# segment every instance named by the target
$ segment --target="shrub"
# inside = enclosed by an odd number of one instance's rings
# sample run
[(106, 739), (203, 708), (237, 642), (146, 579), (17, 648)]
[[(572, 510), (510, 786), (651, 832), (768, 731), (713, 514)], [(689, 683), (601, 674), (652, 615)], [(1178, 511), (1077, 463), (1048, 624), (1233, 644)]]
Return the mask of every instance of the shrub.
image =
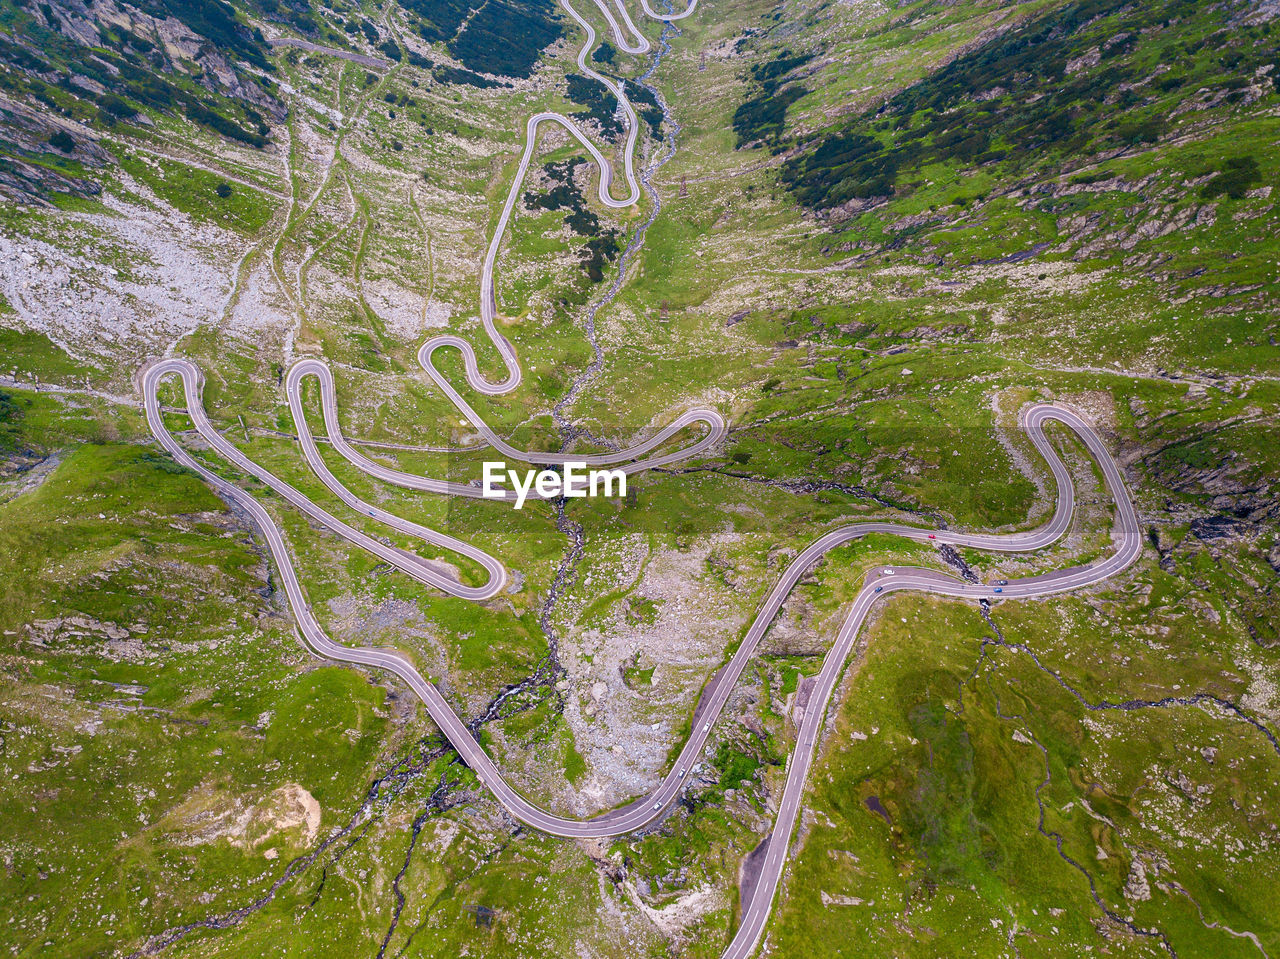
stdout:
[(99, 96), (98, 101), (100, 108), (111, 116), (122, 119), (130, 118), (137, 113), (136, 109), (126, 101), (110, 93)]
[(218, 197), (224, 199), (231, 197), (233, 190), (231, 186), (224, 181), (219, 183), (215, 188), (215, 192)]
[(1166, 130), (1169, 124), (1163, 117), (1152, 117), (1141, 121), (1128, 122), (1120, 124), (1117, 129), (1116, 134), (1119, 139), (1128, 144), (1155, 143)]
[(799, 84), (775, 93), (767, 90), (757, 97), (745, 102), (735, 110), (732, 125), (738, 139), (738, 146), (767, 139), (777, 139), (784, 131), (786, 113), (789, 106), (810, 92)]
[(188, 118), (202, 125), (209, 127), (225, 137), (243, 142), (259, 148), (264, 147), (267, 141), (264, 136), (256, 132), (246, 130), (228, 118), (209, 109), (196, 102), (190, 102), (185, 107), (185, 112)]
[(600, 83), (576, 74), (569, 74), (567, 78), (567, 97), (588, 107), (588, 111), (572, 114), (577, 119), (590, 118), (596, 120), (600, 125), (606, 137), (614, 137), (623, 131), (623, 125), (616, 115), (617, 102), (612, 93), (606, 91)]
[(1241, 199), (1251, 187), (1262, 181), (1262, 176), (1256, 160), (1251, 156), (1228, 159), (1216, 176), (1201, 188), (1201, 195), (1207, 199), (1225, 195), (1231, 199)]
[(48, 139), (49, 144), (64, 153), (70, 153), (74, 151), (75, 147), (75, 141), (65, 130), (58, 130), (51, 135)]

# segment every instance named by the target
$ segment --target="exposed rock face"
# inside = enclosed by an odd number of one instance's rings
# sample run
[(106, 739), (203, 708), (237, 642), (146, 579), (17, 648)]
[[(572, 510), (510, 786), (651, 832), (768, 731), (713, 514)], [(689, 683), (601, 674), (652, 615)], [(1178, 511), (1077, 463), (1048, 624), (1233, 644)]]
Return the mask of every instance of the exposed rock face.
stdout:
[(1136, 902), (1147, 901), (1151, 899), (1151, 889), (1147, 879), (1145, 867), (1140, 858), (1135, 857), (1131, 865), (1131, 869), (1123, 893), (1126, 899)]
[(1197, 538), (1203, 541), (1224, 540), (1234, 539), (1247, 535), (1251, 525), (1242, 520), (1226, 516), (1210, 516), (1194, 519), (1190, 525), (1190, 532)]
[[(110, 155), (93, 139), (74, 126), (62, 122), (47, 112), (42, 113), (10, 100), (0, 100), (0, 129), (8, 141), (8, 156), (0, 156), (0, 194), (16, 200), (32, 200), (43, 204), (43, 197), (51, 192), (71, 193), (86, 197), (100, 195), (101, 187), (91, 179), (65, 173), (38, 162), (27, 162), (50, 152), (72, 157), (82, 165), (91, 168), (103, 166), (111, 160)], [(70, 139), (71, 149), (59, 149), (50, 143), (51, 138), (57, 138), (59, 134)]]
[(1217, 462), (1203, 466), (1152, 456), (1149, 464), (1159, 483), (1173, 491), (1197, 498), (1221, 515), (1198, 518), (1192, 521), (1191, 534), (1204, 541), (1251, 537), (1262, 526), (1276, 523), (1280, 518), (1280, 499), (1269, 480), (1254, 476), (1254, 464), (1234, 451), (1228, 451), (1217, 457)]
[[(1230, 554), (1262, 560), (1274, 571), (1280, 574), (1280, 545), (1271, 542), (1271, 533), (1280, 519), (1280, 505), (1272, 476), (1254, 457), (1234, 448), (1229, 423), (1207, 427), (1214, 439), (1189, 447), (1179, 440), (1161, 447), (1143, 458), (1155, 484), (1180, 495), (1167, 497), (1163, 516), (1152, 528), (1148, 538), (1160, 555), (1159, 567), (1172, 573), (1203, 551), (1216, 558)], [(1265, 647), (1280, 641), (1275, 625), (1279, 583), (1258, 572), (1266, 567), (1254, 567), (1252, 572), (1236, 571), (1251, 590), (1225, 597), (1233, 613), (1238, 616), (1254, 642)], [(1207, 622), (1218, 622), (1218, 611), (1206, 607), (1198, 612)], [(1131, 409), (1143, 419), (1148, 413), (1131, 403)], [(1188, 396), (1203, 394), (1203, 388), (1188, 391)], [(1186, 523), (1186, 535), (1179, 530)]]
[[(163, 11), (153, 7), (151, 13), (129, 3), (112, 0), (98, 0), (90, 6), (78, 0), (53, 0), (51, 5), (54, 15), (50, 25), (72, 42), (87, 47), (101, 45), (103, 28), (118, 27), (152, 45), (146, 52), (152, 64), (161, 70), (188, 74), (208, 90), (251, 103), (281, 121), (286, 114), (283, 105), (238, 68), (231, 50), (196, 31), (173, 15), (156, 16)], [(265, 39), (241, 26), (240, 31), (256, 45), (265, 47)]]
[[(257, 71), (267, 67), (267, 43), (258, 30), (234, 19), (230, 6), (158, 0), (143, 7), (112, 0), (84, 4), (81, 0), (56, 0), (27, 6), (11, 32), (0, 33), (0, 68), (11, 77), (5, 89), (18, 92), (0, 98), (0, 197), (43, 206), (54, 193), (92, 197), (100, 194), (101, 186), (79, 168), (98, 169), (114, 160), (98, 143), (96, 130), (112, 128), (122, 121), (145, 128), (155, 123), (145, 109), (188, 116), (208, 128), (258, 146), (265, 144), (270, 122), (280, 123), (288, 113), (271, 82)], [(55, 33), (58, 39), (35, 42), (27, 34), (34, 25)], [(239, 108), (228, 106), (226, 98), (239, 102)], [(76, 99), (67, 107), (66, 93)]]
[(181, 804), (170, 811), (160, 825), (166, 832), (185, 837), (186, 844), (201, 845), (225, 839), (234, 847), (252, 849), (271, 841), (280, 834), (294, 829), (296, 839), (303, 847), (313, 843), (319, 831), (322, 815), (320, 804), (307, 789), (295, 783), (287, 783), (256, 802), (250, 802), (243, 796), (230, 797), (210, 787), (200, 787)]
[(96, 182), (88, 179), (63, 175), (42, 166), (29, 163), (17, 157), (0, 157), (0, 194), (14, 200), (30, 201), (42, 205), (47, 205), (46, 196), (52, 193), (69, 193), (84, 197), (91, 197), (99, 195), (102, 189)]

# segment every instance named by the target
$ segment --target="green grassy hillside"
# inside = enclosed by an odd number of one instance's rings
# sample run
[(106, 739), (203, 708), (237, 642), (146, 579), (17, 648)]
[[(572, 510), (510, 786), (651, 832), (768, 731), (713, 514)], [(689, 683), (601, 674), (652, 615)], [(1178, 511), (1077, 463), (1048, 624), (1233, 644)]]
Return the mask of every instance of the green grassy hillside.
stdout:
[[(629, 56), (608, 38), (591, 62), (625, 83), (642, 123), (635, 157), (655, 192), (622, 211), (599, 203), (595, 169), (562, 132), (543, 133), (494, 271), (499, 326), (523, 365), (518, 391), (466, 398), (513, 445), (536, 449), (625, 447), (694, 405), (714, 407), (732, 424), (723, 448), (631, 479), (629, 498), (525, 506), (433, 497), (371, 481), (322, 443), (324, 461), (361, 498), (489, 550), (513, 575), (506, 591), (477, 605), (423, 587), (321, 528), (204, 450), (171, 384), (166, 421), (196, 457), (258, 498), (283, 530), (312, 608), (337, 641), (400, 647), (475, 729), (516, 789), (561, 814), (588, 817), (647, 793), (685, 740), (701, 689), (737, 647), (764, 596), (800, 549), (837, 525), (866, 519), (1009, 532), (1046, 518), (1052, 482), (1017, 423), (1025, 403), (1059, 400), (1090, 416), (1121, 465), (1144, 527), (1144, 554), (1128, 572), (1079, 594), (988, 608), (906, 595), (882, 606), (866, 629), (831, 708), (762, 956), (1276, 955), (1280, 776), (1280, 371), (1276, 303), (1277, 10), (1267, 1), (745, 0), (705, 5), (667, 31), (628, 6), (656, 52)], [(321, 663), (301, 646), (259, 533), (153, 442), (142, 419), (136, 374), (143, 361), (173, 353), (201, 365), (210, 420), (230, 442), (354, 526), (478, 580), (480, 567), (381, 526), (328, 493), (301, 458), (282, 376), (299, 357), (322, 357), (334, 370), (342, 430), (379, 463), (467, 483), (493, 455), (417, 364), (420, 343), (444, 330), (470, 339), (488, 376), (501, 368), (479, 325), (479, 266), (518, 165), (528, 116), (547, 109), (574, 116), (617, 165), (625, 132), (612, 95), (578, 71), (579, 26), (551, 2), (0, 1), (0, 657), (1, 950), (16, 956), (719, 956), (739, 922), (741, 865), (770, 830), (796, 731), (794, 708), (871, 566), (904, 562), (993, 580), (1095, 561), (1108, 547), (1111, 513), (1096, 469), (1074, 441), (1054, 433), (1079, 489), (1079, 515), (1061, 543), (1018, 559), (873, 536), (829, 553), (796, 588), (732, 698), (678, 805), (647, 831), (601, 842), (565, 843), (518, 828), (456, 758), (409, 690), (390, 676)], [(311, 383), (302, 398), (312, 432), (325, 430)], [(608, 25), (592, 3), (573, 4), (604, 40)], [(462, 385), (462, 362), (443, 353), (444, 375)]]

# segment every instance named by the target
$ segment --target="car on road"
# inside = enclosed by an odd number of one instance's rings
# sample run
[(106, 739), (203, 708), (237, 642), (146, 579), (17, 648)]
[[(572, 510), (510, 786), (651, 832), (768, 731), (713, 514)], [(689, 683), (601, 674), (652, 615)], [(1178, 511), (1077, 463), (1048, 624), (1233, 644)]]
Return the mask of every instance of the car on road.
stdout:
[(710, 723), (708, 722), (709, 723), (705, 723), (703, 728), (703, 732), (705, 732), (709, 731), (710, 727)]
[(653, 808), (656, 811), (661, 809), (661, 802), (655, 802)]
[(881, 571), (881, 576), (890, 576), (894, 575), (894, 571), (891, 569), (886, 569)]
[(876, 586), (874, 592), (878, 593), (882, 592), (883, 588), (882, 586)]
[(931, 540), (936, 540), (937, 538), (936, 534), (928, 534), (928, 538)]
[(678, 778), (682, 778), (685, 776), (686, 770), (685, 768), (680, 768), (678, 772)]
[(1001, 587), (995, 587), (994, 592), (998, 594), (1003, 592), (1003, 588)]
[(998, 585), (1002, 586), (1007, 585), (1008, 585), (1008, 580), (1006, 579), (1002, 579), (998, 580)]

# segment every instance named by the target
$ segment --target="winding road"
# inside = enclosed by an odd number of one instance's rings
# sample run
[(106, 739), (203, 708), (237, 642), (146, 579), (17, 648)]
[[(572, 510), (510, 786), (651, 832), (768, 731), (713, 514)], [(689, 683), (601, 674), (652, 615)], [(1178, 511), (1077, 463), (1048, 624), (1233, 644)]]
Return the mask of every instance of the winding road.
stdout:
[[(840, 527), (814, 541), (794, 559), (765, 600), (735, 654), (702, 693), (692, 732), (668, 773), (649, 795), (588, 821), (559, 817), (533, 804), (513, 788), (435, 686), (422, 677), (407, 656), (393, 649), (344, 647), (327, 637), (307, 602), (279, 528), (256, 498), (204, 467), (181, 446), (165, 425), (158, 392), (161, 381), (176, 374), (182, 380), (189, 415), (199, 435), (222, 457), (259, 480), (311, 518), (423, 582), (453, 595), (478, 600), (495, 596), (505, 584), (505, 569), (492, 557), (469, 544), (402, 519), (354, 497), (326, 468), (297, 410), (298, 429), (307, 458), (322, 480), (349, 506), (406, 533), (459, 552), (484, 566), (491, 576), (483, 587), (468, 587), (446, 577), (424, 560), (385, 544), (349, 526), (238, 451), (213, 428), (202, 406), (200, 371), (187, 360), (169, 359), (148, 366), (142, 377), (149, 428), (173, 457), (245, 509), (262, 531), (278, 568), (304, 641), (318, 655), (341, 662), (385, 669), (400, 677), (421, 698), (431, 716), (468, 766), (514, 818), (543, 832), (570, 838), (608, 837), (637, 830), (659, 818), (680, 793), (734, 687), (794, 586), (825, 553), (870, 533), (891, 534), (914, 540), (1003, 552), (1030, 552), (1052, 544), (1069, 528), (1074, 510), (1074, 490), (1069, 473), (1044, 431), (1045, 424), (1056, 421), (1073, 429), (1099, 464), (1116, 505), (1113, 552), (1098, 562), (1011, 581), (1001, 587), (963, 582), (938, 571), (912, 567), (882, 567), (869, 574), (818, 674), (801, 724), (760, 877), (726, 957), (748, 957), (762, 933), (782, 872), (826, 707), (867, 615), (877, 600), (896, 592), (911, 591), (976, 600), (1039, 597), (1070, 591), (1104, 581), (1136, 561), (1143, 547), (1138, 519), (1118, 467), (1098, 435), (1080, 415), (1064, 407), (1042, 403), (1023, 410), (1022, 426), (1051, 469), (1057, 488), (1057, 504), (1051, 520), (1035, 530), (1004, 535), (939, 531), (886, 522), (863, 522)], [(289, 381), (312, 372), (295, 367)]]
[[(1096, 432), (1081, 415), (1061, 405), (1035, 404), (1020, 413), (1021, 425), (1052, 471), (1058, 493), (1050, 521), (1033, 530), (1004, 535), (933, 530), (886, 522), (861, 522), (836, 528), (814, 541), (794, 559), (766, 597), (735, 653), (702, 692), (689, 736), (667, 773), (650, 794), (589, 820), (560, 817), (535, 805), (513, 788), (435, 686), (423, 677), (407, 656), (395, 649), (346, 647), (331, 640), (317, 621), (301, 586), (282, 533), (260, 501), (202, 464), (169, 431), (160, 401), (161, 383), (176, 375), (182, 382), (187, 412), (197, 432), (219, 457), (261, 482), (316, 523), (426, 584), (453, 596), (481, 602), (502, 592), (508, 575), (500, 560), (464, 541), (397, 516), (356, 496), (327, 468), (307, 424), (302, 401), (303, 383), (312, 376), (318, 381), (326, 433), (338, 454), (370, 476), (405, 488), (464, 497), (481, 497), (476, 485), (428, 478), (385, 467), (365, 457), (344, 438), (338, 419), (336, 390), (329, 366), (315, 359), (303, 359), (290, 368), (284, 384), (303, 454), (314, 473), (348, 508), (409, 536), (468, 557), (488, 573), (483, 586), (461, 584), (446, 567), (380, 541), (345, 522), (242, 453), (212, 426), (202, 402), (203, 375), (190, 360), (170, 358), (145, 365), (140, 378), (149, 428), (166, 451), (249, 514), (266, 539), (305, 644), (321, 658), (390, 671), (412, 688), (459, 755), (511, 816), (533, 829), (568, 838), (600, 838), (632, 832), (658, 820), (679, 796), (735, 686), (796, 583), (829, 551), (869, 534), (891, 534), (915, 540), (1003, 552), (1031, 552), (1057, 541), (1071, 525), (1076, 500), (1070, 474), (1044, 430), (1054, 421), (1073, 430), (1099, 465), (1115, 504), (1112, 553), (1097, 562), (994, 585), (963, 582), (939, 571), (913, 567), (881, 567), (869, 573), (814, 681), (754, 893), (742, 906), (741, 923), (724, 957), (743, 959), (756, 950), (780, 881), (826, 709), (867, 616), (878, 600), (908, 590), (975, 601), (1048, 596), (1100, 583), (1135, 562), (1142, 550), (1140, 526), (1120, 470)], [(433, 364), (435, 351), (450, 346), (462, 351), (469, 387), (490, 397), (511, 391), (521, 382), (515, 347), (497, 330), (492, 268), (543, 123), (560, 124), (584, 146), (598, 167), (600, 202), (614, 208), (633, 204), (640, 195), (631, 166), (638, 125), (622, 85), (591, 71), (586, 59), (595, 42), (595, 32), (565, 0), (560, 1), (588, 37), (578, 57), (578, 66), (616, 93), (629, 122), (623, 162), (629, 197), (613, 199), (611, 167), (596, 147), (565, 117), (543, 112), (529, 119), (521, 163), (485, 258), (481, 278), (481, 313), (486, 331), (507, 366), (507, 379), (493, 383), (482, 376), (471, 343), (453, 334), (431, 338), (418, 351), (424, 370), (497, 452), (525, 463), (625, 464), (630, 473), (706, 453), (723, 440), (728, 427), (720, 413), (708, 408), (691, 409), (646, 440), (619, 451), (582, 455), (518, 451), (490, 429)], [(604, 0), (595, 0), (621, 49), (636, 53), (649, 48), (619, 0), (613, 2), (631, 37), (627, 38)], [(679, 433), (700, 423), (707, 428), (701, 440), (666, 453), (660, 448)], [(692, 14), (694, 5), (679, 15), (656, 14), (644, 3), (645, 14), (662, 21)]]

